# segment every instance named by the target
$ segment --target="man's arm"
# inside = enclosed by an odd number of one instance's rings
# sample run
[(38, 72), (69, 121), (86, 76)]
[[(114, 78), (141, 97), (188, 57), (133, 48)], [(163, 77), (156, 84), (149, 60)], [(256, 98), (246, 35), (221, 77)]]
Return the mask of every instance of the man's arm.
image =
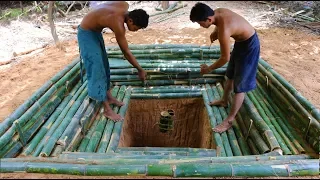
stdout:
[(124, 56), (138, 71), (142, 71), (143, 70), (142, 68), (136, 60), (132, 53), (131, 52), (128, 46), (127, 39), (126, 41), (125, 35), (125, 31), (124, 27), (122, 28), (120, 28), (114, 29), (115, 36), (119, 46), (124, 55)]
[(209, 72), (215, 69), (219, 68), (224, 65), (229, 61), (230, 57), (230, 34), (228, 30), (223, 30), (223, 29), (218, 31), (218, 38), (220, 45), (221, 56), (220, 57), (217, 61), (210, 66), (209, 67)]

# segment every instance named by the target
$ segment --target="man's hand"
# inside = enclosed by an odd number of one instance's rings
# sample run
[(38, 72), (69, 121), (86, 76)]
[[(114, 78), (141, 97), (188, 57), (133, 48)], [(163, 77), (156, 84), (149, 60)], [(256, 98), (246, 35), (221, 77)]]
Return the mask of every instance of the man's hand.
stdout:
[(143, 70), (138, 70), (138, 75), (140, 79), (140, 80), (145, 81), (147, 73), (142, 69)]
[(215, 31), (211, 33), (210, 37), (211, 43), (212, 43), (219, 38), (218, 37), (218, 36), (216, 31)]
[(201, 64), (200, 67), (201, 68), (200, 73), (203, 74), (207, 74), (211, 71), (208, 65), (204, 64)]

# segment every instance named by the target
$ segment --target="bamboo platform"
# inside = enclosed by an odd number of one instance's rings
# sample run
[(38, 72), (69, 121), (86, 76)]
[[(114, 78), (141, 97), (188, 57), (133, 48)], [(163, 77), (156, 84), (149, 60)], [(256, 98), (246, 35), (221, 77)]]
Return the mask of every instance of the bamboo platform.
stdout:
[[(114, 111), (125, 117), (124, 121), (114, 122), (104, 117), (102, 104), (88, 98), (86, 73), (80, 69), (82, 65), (78, 57), (47, 82), (0, 124), (0, 173), (17, 172), (108, 176), (137, 176), (202, 177), (270, 177), (319, 176), (319, 151), (320, 111), (302, 95), (264, 60), (260, 58), (257, 75), (257, 88), (246, 94), (244, 102), (231, 128), (220, 134), (211, 130), (220, 124), (230, 111), (231, 97), (227, 108), (210, 106), (209, 102), (222, 97), (225, 78), (226, 65), (207, 74), (200, 75), (200, 64), (211, 64), (220, 57), (219, 45), (214, 47), (182, 44), (147, 44), (129, 46), (139, 63), (148, 73), (146, 82), (139, 81), (136, 69), (125, 59), (118, 46), (107, 47), (111, 73), (112, 95), (126, 104), (120, 107), (112, 106)], [(165, 126), (159, 121), (163, 110), (171, 110), (174, 114), (171, 124)]]

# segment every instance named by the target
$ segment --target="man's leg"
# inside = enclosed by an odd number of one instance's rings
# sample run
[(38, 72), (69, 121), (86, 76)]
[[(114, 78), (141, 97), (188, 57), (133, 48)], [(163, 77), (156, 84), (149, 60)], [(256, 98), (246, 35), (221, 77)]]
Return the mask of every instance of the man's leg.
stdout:
[(115, 113), (111, 108), (109, 104), (111, 103), (107, 100), (103, 102), (104, 108), (104, 115), (105, 117), (111, 119), (109, 120), (116, 121), (114, 122), (120, 121), (124, 119), (121, 115)]
[(224, 91), (223, 97), (219, 100), (215, 100), (211, 102), (210, 101), (210, 105), (219, 106), (227, 107), (228, 105), (228, 98), (230, 94), (233, 89), (233, 83), (234, 83), (233, 79), (227, 79), (226, 82), (225, 86)]
[(111, 90), (110, 88), (107, 92), (107, 97), (109, 104), (113, 104), (117, 106), (122, 106), (125, 104), (123, 102), (119, 101), (111, 95)]
[(232, 105), (231, 110), (227, 118), (220, 124), (213, 129), (213, 131), (221, 133), (227, 130), (232, 126), (232, 122), (235, 118), (235, 117), (241, 106), (244, 100), (245, 94), (245, 93), (241, 92), (243, 93), (235, 93), (234, 98), (233, 96), (233, 101)]

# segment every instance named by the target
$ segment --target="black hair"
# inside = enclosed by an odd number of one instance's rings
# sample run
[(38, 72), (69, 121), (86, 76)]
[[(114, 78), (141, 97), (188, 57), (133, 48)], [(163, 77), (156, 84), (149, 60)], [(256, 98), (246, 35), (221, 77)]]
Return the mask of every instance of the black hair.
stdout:
[(192, 8), (190, 14), (190, 20), (193, 22), (206, 21), (209, 16), (213, 16), (214, 15), (214, 11), (207, 5), (199, 2), (195, 4)]
[(128, 16), (133, 20), (133, 24), (137, 26), (142, 28), (146, 28), (148, 26), (149, 16), (143, 9), (136, 9), (134, 10), (129, 12)]

